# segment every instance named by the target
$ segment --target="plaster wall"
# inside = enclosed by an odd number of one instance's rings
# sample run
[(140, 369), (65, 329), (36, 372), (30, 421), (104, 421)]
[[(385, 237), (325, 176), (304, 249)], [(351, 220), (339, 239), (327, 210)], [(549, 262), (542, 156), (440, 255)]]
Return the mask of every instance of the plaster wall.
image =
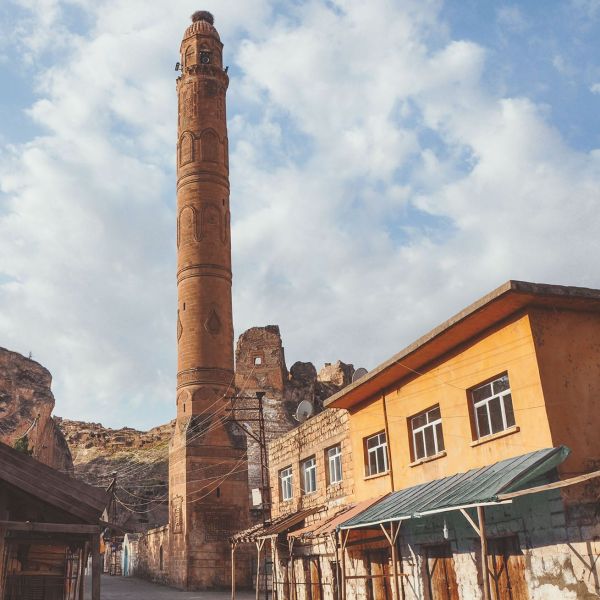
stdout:
[[(391, 490), (389, 476), (370, 478), (364, 476), (364, 438), (385, 428), (383, 401), (385, 397), (387, 413), (388, 439), (395, 490), (485, 465), (539, 449), (552, 446), (553, 441), (546, 411), (529, 317), (523, 314), (514, 317), (442, 358), (435, 364), (417, 374), (413, 373), (394, 388), (353, 411), (350, 424), (356, 479), (355, 487), (357, 499), (366, 499)], [(515, 415), (516, 426), (508, 435), (504, 434), (477, 441), (470, 415), (470, 389), (504, 372), (508, 373)], [(436, 405), (440, 405), (445, 446), (445, 451), (434, 460), (413, 463), (409, 418)]]
[[(597, 409), (600, 396), (600, 313), (547, 310), (532, 310), (531, 319), (534, 343), (538, 360), (553, 445), (566, 444), (573, 452), (561, 467), (562, 474), (567, 477), (600, 468), (600, 443), (598, 439), (600, 424), (600, 414)], [(574, 492), (586, 491), (593, 499), (598, 497), (596, 486), (579, 487)]]

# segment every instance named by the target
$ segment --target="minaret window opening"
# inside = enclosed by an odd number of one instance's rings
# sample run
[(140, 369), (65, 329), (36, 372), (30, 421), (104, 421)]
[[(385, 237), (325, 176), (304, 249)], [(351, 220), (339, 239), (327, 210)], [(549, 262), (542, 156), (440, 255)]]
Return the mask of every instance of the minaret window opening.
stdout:
[(209, 52), (204, 51), (200, 52), (200, 63), (204, 65), (207, 65), (211, 63), (211, 53)]

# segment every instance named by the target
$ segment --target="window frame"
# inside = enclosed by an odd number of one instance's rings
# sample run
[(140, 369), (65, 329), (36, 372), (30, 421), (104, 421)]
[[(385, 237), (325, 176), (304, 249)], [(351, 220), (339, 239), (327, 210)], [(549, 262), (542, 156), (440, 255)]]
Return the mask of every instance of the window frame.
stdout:
[[(364, 438), (365, 466), (365, 476), (370, 477), (385, 474), (389, 472), (389, 466), (388, 445), (386, 431), (382, 430)], [(375, 456), (375, 463), (378, 469), (374, 471), (371, 468), (371, 455)], [(370, 448), (369, 445), (369, 441), (377, 439), (378, 441), (377, 445)], [(382, 459), (383, 465), (379, 464), (380, 463), (378, 452), (382, 448)], [(383, 436), (383, 441), (381, 441), (381, 436)], [(383, 466), (383, 470), (378, 467)]]
[[(284, 502), (289, 501), (293, 499), (293, 470), (291, 465), (284, 468), (279, 471), (280, 493), (281, 501)], [(290, 496), (286, 495), (286, 491), (289, 491), (289, 495)]]
[[(325, 454), (327, 469), (327, 479), (328, 485), (337, 485), (343, 481), (343, 476), (342, 453), (341, 442), (326, 449)], [(334, 468), (332, 470), (332, 463), (340, 465), (338, 469)], [(337, 478), (337, 473), (339, 470), (339, 478)], [(338, 451), (333, 455), (332, 451)], [(335, 480), (332, 475), (336, 475)]]
[[(416, 462), (435, 457), (445, 452), (445, 442), (443, 432), (443, 425), (440, 405), (436, 404), (410, 417), (409, 418), (409, 427), (411, 438), (412, 459)], [(427, 441), (425, 429), (432, 429), (433, 435), (434, 453), (427, 454)], [(422, 434), (423, 455), (419, 457), (418, 452), (417, 435)], [(425, 417), (426, 423), (415, 428), (414, 421), (421, 417)], [(430, 413), (437, 410), (439, 413), (439, 417), (430, 421), (429, 418)], [(441, 436), (441, 442), (438, 438), (438, 424)]]
[[(472, 420), (473, 437), (474, 441), (485, 439), (502, 433), (516, 427), (516, 421), (514, 411), (514, 406), (512, 400), (512, 391), (507, 370), (474, 386), (469, 389), (470, 408)], [(499, 402), (502, 428), (495, 431), (493, 429), (492, 417), (490, 405), (497, 398)], [(480, 431), (480, 427), (478, 411), (482, 406), (486, 406), (486, 417), (488, 432), (482, 435)], [(491, 395), (479, 400), (475, 400), (474, 393), (488, 385), (490, 385)], [(507, 388), (498, 392), (494, 392), (494, 383), (506, 377)], [(512, 415), (512, 422), (510, 425), (507, 417), (506, 402), (507, 395), (510, 403), (510, 412)]]
[[(317, 490), (317, 465), (316, 456), (313, 455), (301, 461), (300, 465), (300, 469), (302, 481), (302, 491), (303, 495), (314, 494)], [(307, 475), (314, 487), (311, 490), (307, 484)]]

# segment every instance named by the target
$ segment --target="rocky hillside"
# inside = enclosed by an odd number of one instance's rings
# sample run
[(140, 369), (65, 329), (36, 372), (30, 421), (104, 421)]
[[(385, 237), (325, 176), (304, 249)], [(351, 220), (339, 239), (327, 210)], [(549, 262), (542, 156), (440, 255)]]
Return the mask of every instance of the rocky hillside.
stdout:
[(130, 428), (114, 429), (105, 428), (101, 424), (73, 421), (56, 417), (57, 423), (65, 437), (72, 452), (75, 476), (92, 485), (108, 487), (116, 474), (117, 522), (137, 530), (163, 524), (168, 521), (168, 444), (174, 426), (174, 422), (143, 432)]
[(11, 446), (17, 443), (28, 448), (32, 455), (41, 462), (69, 474), (73, 474), (73, 465), (69, 447), (51, 415), (54, 408), (55, 402), (51, 389), (52, 378), (50, 372), (37, 362), (18, 353), (0, 347), (0, 441)]

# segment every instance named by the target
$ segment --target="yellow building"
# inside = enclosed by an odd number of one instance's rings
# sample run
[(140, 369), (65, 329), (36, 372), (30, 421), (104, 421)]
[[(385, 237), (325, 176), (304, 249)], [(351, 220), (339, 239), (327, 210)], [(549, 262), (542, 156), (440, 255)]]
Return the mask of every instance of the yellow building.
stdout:
[(491, 598), (498, 600), (549, 600), (553, 598), (600, 598), (599, 574), (597, 566), (600, 525), (597, 514), (598, 492), (594, 478), (584, 475), (600, 467), (599, 413), (597, 409), (600, 396), (600, 290), (595, 290), (509, 281), (397, 354), (326, 402), (327, 407), (348, 409), (353, 463), (354, 501), (382, 497), (374, 506), (340, 526), (342, 546), (353, 540), (353, 550), (348, 550), (349, 561), (359, 562), (371, 544), (358, 543), (380, 529), (391, 545), (389, 574), (402, 573), (387, 586), (376, 586), (367, 566), (363, 569), (364, 591), (353, 583), (357, 569), (344, 586), (350, 597), (387, 598), (390, 594), (405, 598), (440, 600)]
[[(600, 598), (600, 515), (599, 502), (600, 450), (598, 404), (600, 397), (600, 290), (594, 290), (510, 281), (459, 313), (326, 401), (327, 411), (269, 445), (274, 523), (237, 538), (260, 543), (269, 540), (274, 566), (273, 582), (278, 600), (571, 600)], [(328, 452), (335, 447), (341, 468), (333, 486)]]
[[(600, 386), (600, 291), (509, 281), (430, 332), (327, 401), (327, 407), (348, 409), (354, 461), (355, 493), (358, 499), (368, 498), (541, 449), (565, 445), (571, 449), (570, 457), (560, 468), (562, 475), (569, 476), (600, 467), (599, 414)], [(389, 463), (377, 464), (376, 455), (368, 449), (385, 439), (389, 446)]]

